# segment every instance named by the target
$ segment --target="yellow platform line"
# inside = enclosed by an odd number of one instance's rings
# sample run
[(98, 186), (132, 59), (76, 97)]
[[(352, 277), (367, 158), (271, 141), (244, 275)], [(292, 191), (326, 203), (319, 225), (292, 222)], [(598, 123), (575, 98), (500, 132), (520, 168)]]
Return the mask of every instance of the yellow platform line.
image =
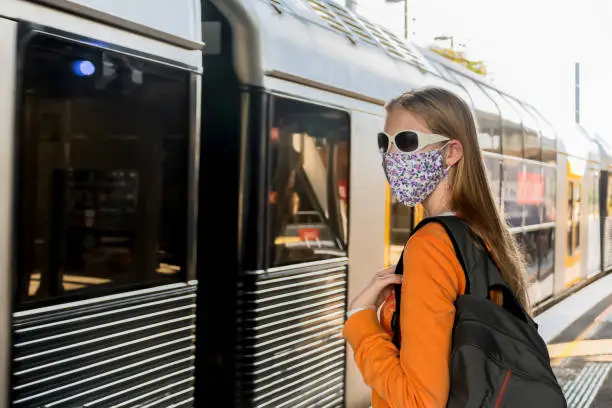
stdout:
[[(601, 323), (608, 314), (612, 313), (612, 305), (610, 305), (595, 318), (573, 341), (565, 343), (551, 344), (548, 347), (551, 358), (557, 358), (562, 359), (573, 356), (579, 356), (577, 348), (581, 347), (583, 348), (595, 343), (608, 340), (585, 340)], [(612, 351), (612, 340), (610, 340), (610, 348)], [(600, 353), (604, 355), (609, 353)], [(592, 355), (591, 353), (586, 355)]]
[(572, 342), (554, 344), (548, 346), (549, 354), (551, 359), (564, 359), (570, 357), (581, 357), (603, 355), (612, 355), (612, 339), (601, 339), (597, 340), (593, 340), (571, 341)]

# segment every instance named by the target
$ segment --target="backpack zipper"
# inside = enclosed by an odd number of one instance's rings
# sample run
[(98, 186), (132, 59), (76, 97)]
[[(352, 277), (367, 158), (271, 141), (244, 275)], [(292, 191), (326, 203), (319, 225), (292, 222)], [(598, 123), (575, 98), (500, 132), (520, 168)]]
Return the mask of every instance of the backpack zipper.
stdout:
[(494, 408), (499, 408), (509, 380), (511, 375), (511, 370), (507, 370), (501, 389), (495, 404)]

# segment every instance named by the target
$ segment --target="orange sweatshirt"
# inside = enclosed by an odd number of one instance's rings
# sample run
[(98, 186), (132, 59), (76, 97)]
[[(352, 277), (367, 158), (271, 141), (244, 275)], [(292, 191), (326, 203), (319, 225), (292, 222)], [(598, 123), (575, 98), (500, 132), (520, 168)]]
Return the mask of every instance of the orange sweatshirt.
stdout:
[(357, 365), (365, 381), (373, 389), (372, 402), (373, 408), (442, 408), (446, 406), (449, 390), (449, 365), (452, 330), (455, 312), (454, 302), (458, 295), (464, 293), (466, 284), (464, 274), (455, 254), (452, 244), (443, 227), (434, 223), (425, 226), (412, 236), (407, 244), (404, 257), (404, 272), (400, 318), (401, 338), (400, 352), (394, 345), (388, 328), (394, 302), (385, 302), (379, 322), (375, 311), (369, 309), (354, 313), (345, 323), (344, 335), (354, 352)]

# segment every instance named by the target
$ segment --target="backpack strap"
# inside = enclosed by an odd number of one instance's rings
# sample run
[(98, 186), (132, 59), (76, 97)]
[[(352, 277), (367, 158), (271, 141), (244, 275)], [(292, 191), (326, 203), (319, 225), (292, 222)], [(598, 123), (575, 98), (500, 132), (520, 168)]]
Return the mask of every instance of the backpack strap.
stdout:
[(537, 331), (538, 326), (521, 305), (517, 299), (513, 290), (508, 286), (482, 238), (474, 234), (470, 227), (463, 219), (456, 217), (438, 217), (437, 221), (444, 226), (452, 242), (459, 259), (463, 258), (462, 268), (466, 277), (466, 285), (469, 280), (470, 290), (466, 287), (466, 294), (482, 297), (489, 299), (489, 291), (493, 288), (501, 290), (503, 295), (503, 303), (502, 307), (513, 315), (526, 323)]
[[(518, 315), (529, 324), (535, 324), (516, 300), (514, 293), (507, 285), (492, 258), (483, 240), (474, 234), (467, 223), (459, 217), (454, 216), (429, 217), (420, 222), (412, 232), (410, 237), (427, 224), (434, 222), (439, 224), (444, 228), (452, 243), (455, 253), (464, 273), (466, 284), (465, 294), (486, 299), (489, 299), (489, 291), (491, 287), (501, 288), (504, 298), (504, 308), (508, 308), (513, 314)], [(400, 343), (399, 338), (400, 331), (399, 320), (401, 297), (401, 285), (395, 285), (394, 289), (396, 302), (396, 309), (392, 317), (391, 326), (393, 330), (393, 342), (399, 350)], [(396, 274), (403, 275), (403, 251), (395, 270)]]
[(474, 296), (489, 299), (489, 292), (491, 287), (499, 287), (511, 291), (502, 276), (492, 259), (484, 241), (481, 238), (474, 234), (468, 224), (461, 218), (454, 216), (450, 217), (434, 217), (433, 220), (443, 226), (451, 241), (460, 264), (464, 272), (466, 283), (466, 289), (465, 293)]

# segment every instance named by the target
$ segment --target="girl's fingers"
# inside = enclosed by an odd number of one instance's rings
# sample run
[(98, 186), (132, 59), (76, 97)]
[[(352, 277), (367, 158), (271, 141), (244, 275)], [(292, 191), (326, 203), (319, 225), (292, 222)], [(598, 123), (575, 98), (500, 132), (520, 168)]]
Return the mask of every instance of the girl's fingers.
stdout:
[(376, 273), (376, 277), (379, 278), (394, 274), (395, 270), (395, 267), (388, 267)]
[(392, 284), (401, 284), (402, 282), (402, 277), (401, 275), (393, 274), (388, 274), (390, 275), (379, 276), (377, 280), (378, 283), (384, 285), (384, 286)]

